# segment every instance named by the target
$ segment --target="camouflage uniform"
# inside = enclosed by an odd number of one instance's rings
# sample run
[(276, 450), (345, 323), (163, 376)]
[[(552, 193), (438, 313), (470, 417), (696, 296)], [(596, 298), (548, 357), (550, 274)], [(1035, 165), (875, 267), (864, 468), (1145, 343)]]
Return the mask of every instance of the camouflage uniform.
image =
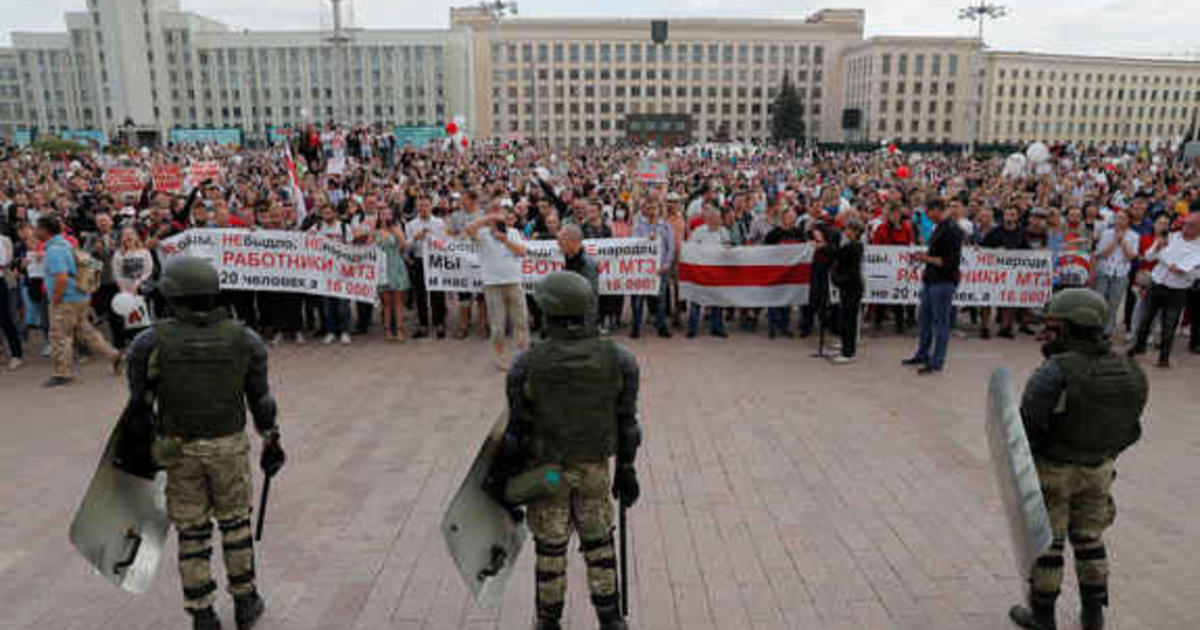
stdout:
[(132, 398), (126, 413), (131, 418), (152, 417), (155, 438), (151, 450), (154, 462), (167, 471), (166, 506), (179, 538), (179, 570), (186, 609), (196, 617), (196, 628), (219, 628), (211, 609), (217, 587), (211, 573), (213, 520), (220, 530), (229, 591), (238, 605), (238, 628), (248, 628), (262, 611), (255, 585), (255, 567), (251, 528), (251, 492), (250, 443), (245, 431), (246, 411), (252, 413), (256, 430), (264, 439), (264, 452), (279, 448), (275, 401), (270, 396), (267, 375), (267, 348), (255, 332), (231, 320), (224, 308), (193, 311), (171, 302), (176, 319), (163, 320), (137, 337), (131, 347), (128, 374)]
[[(641, 439), (636, 413), (639, 370), (632, 354), (610, 341), (598, 339), (594, 321), (590, 316), (595, 298), (590, 286), (578, 273), (556, 272), (534, 292), (548, 318), (549, 340), (519, 355), (510, 368), (507, 383), (510, 417), (497, 466), (510, 468), (495, 474), (504, 477), (545, 464), (561, 465), (562, 485), (553, 495), (528, 504), (528, 523), (535, 539), (538, 628), (557, 629), (563, 611), (567, 584), (567, 552), (572, 531), (577, 532), (587, 567), (590, 595), (602, 628), (623, 629), (617, 586), (617, 559), (613, 538), (613, 509), (609, 494), (617, 495), (627, 506), (636, 501), (638, 491), (632, 465)], [(578, 300), (567, 308), (542, 292), (543, 286), (563, 282)], [(610, 481), (608, 460), (617, 456), (616, 483)]]
[(1063, 331), (1059, 339), (1046, 344), (1043, 351), (1047, 358), (1031, 377), (1022, 396), (1021, 413), (1034, 458), (1053, 534), (1051, 549), (1037, 559), (1030, 575), (1029, 608), (1017, 607), (1010, 613), (1019, 625), (1040, 630), (1054, 630), (1055, 606), (1064, 573), (1064, 550), (1066, 539), (1072, 544), (1086, 630), (1103, 627), (1103, 608), (1108, 605), (1108, 562), (1102, 534), (1115, 520), (1115, 504), (1109, 490), (1115, 477), (1115, 457), (1141, 437), (1140, 417), (1148, 398), (1147, 378), (1134, 360), (1114, 354), (1108, 343), (1099, 339), (1107, 308), (1101, 296), (1087, 289), (1069, 289), (1059, 293), (1050, 304), (1047, 315), (1062, 321)]

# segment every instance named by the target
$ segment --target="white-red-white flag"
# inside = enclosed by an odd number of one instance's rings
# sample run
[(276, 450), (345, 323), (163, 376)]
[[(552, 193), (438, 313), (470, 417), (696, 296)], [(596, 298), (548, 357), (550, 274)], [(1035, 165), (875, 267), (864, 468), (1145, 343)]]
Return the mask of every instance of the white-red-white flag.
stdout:
[(780, 307), (807, 303), (810, 282), (813, 248), (809, 245), (748, 246), (740, 247), (698, 246), (685, 243), (682, 248), (679, 266), (680, 298), (689, 302), (707, 306), (738, 307)]
[(285, 154), (286, 164), (288, 171), (291, 194), (296, 210), (296, 226), (302, 225), (307, 215), (307, 209), (306, 204), (300, 184), (296, 165), (291, 154), (290, 144), (285, 143)]

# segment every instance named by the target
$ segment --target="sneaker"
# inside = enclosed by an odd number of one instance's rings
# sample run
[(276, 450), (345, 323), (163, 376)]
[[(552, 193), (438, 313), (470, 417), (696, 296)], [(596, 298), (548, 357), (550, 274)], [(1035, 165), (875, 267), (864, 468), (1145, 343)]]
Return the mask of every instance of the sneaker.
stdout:
[(436, 338), (440, 340), (445, 339), (447, 335), (447, 333), (444, 327), (439, 327), (436, 331)]
[(1002, 338), (1009, 339), (1014, 339), (1015, 337), (1014, 331), (1010, 328), (1005, 328), (1000, 330), (997, 334), (997, 336)]
[(328, 332), (324, 338), (323, 342), (325, 345), (329, 345), (335, 342), (337, 338), (334, 334)]
[(18, 358), (10, 358), (8, 365), (8, 369), (11, 371), (15, 371), (22, 367), (23, 363), (22, 359)]
[(668, 339), (672, 337), (672, 333), (670, 332), (668, 328), (664, 327), (658, 330), (658, 337), (665, 339)]
[(295, 335), (295, 341), (297, 345), (304, 345), (307, 341), (303, 333), (298, 331)]
[(284, 339), (282, 332), (277, 332), (272, 338), (270, 342), (271, 345), (277, 347), (283, 343)]
[(837, 355), (831, 359), (832, 363), (839, 365), (847, 364), (853, 362), (854, 358), (841, 355)]
[(48, 342), (43, 345), (41, 352), (41, 358), (49, 358), (51, 355), (51, 346)]
[(1124, 337), (1126, 343), (1130, 343), (1134, 342), (1135, 336), (1134, 332), (1126, 332), (1125, 336)]
[(720, 331), (714, 332), (711, 336), (719, 338), (728, 338), (728, 334), (724, 331), (722, 330)]
[(1164, 357), (1160, 357), (1156, 363), (1156, 367), (1163, 369), (1170, 369), (1170, 364), (1169, 359)]
[(65, 376), (55, 376), (43, 383), (43, 387), (48, 388), (55, 388), (68, 385), (73, 382), (73, 378)]
[(982, 328), (980, 331), (980, 339), (987, 340), (991, 339), (991, 332), (989, 328)]
[(346, 332), (341, 334), (340, 338), (340, 342), (344, 345), (351, 345), (351, 337), (350, 333)]

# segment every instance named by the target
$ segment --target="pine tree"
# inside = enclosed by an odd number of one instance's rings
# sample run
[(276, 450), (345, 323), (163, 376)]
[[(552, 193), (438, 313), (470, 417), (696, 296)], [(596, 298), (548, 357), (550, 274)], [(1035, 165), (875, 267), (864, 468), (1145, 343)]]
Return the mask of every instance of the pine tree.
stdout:
[(785, 71), (781, 88), (773, 104), (772, 137), (777, 142), (794, 141), (801, 144), (804, 140), (805, 130), (803, 118), (804, 112), (804, 106), (790, 78), (790, 73)]

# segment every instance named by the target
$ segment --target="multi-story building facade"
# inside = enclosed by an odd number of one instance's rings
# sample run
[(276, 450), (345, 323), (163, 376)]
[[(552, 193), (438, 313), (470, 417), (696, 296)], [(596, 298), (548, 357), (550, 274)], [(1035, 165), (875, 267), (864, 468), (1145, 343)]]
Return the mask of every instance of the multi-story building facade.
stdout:
[(666, 42), (651, 41), (651, 20), (620, 19), (495, 19), (486, 10), (470, 8), (452, 10), (452, 25), (469, 29), (472, 39), (475, 124), (480, 133), (496, 137), (538, 138), (559, 146), (579, 147), (610, 143), (626, 137), (626, 116), (641, 114), (688, 114), (695, 139), (765, 140), (770, 136), (771, 104), (787, 72), (804, 102), (806, 130), (814, 137), (835, 137), (841, 113), (843, 51), (862, 39), (863, 12), (859, 10), (825, 10), (806, 20), (670, 20)]
[(983, 85), (984, 122), (979, 139), (986, 143), (1017, 143), (1037, 140), (1092, 144), (1159, 143), (1176, 141), (1186, 133), (1200, 107), (1200, 63), (1192, 61), (1132, 59), (1022, 53), (993, 52), (986, 55)]
[[(652, 19), (554, 19), (499, 17), (479, 6), (451, 10), (449, 29), (409, 30), (344, 29), (276, 32), (242, 31), (180, 9), (179, 0), (84, 0), (86, 10), (66, 13), (66, 33), (14, 33), (12, 49), (0, 49), (0, 134), (57, 133), (79, 129), (98, 130), (110, 137), (134, 130), (145, 139), (167, 141), (173, 128), (241, 129), (249, 140), (265, 140), (273, 128), (310, 122), (368, 123), (388, 127), (439, 127), (461, 115), (471, 138), (534, 138), (559, 147), (595, 146), (632, 138), (760, 141), (770, 137), (772, 104), (786, 74), (802, 98), (807, 136), (825, 142), (889, 140), (902, 143), (1015, 144), (1028, 142), (1137, 143), (1178, 140), (1200, 110), (1200, 62), (987, 51), (978, 39), (950, 37), (863, 37), (865, 13), (858, 9), (822, 10), (803, 20), (668, 19), (662, 40), (652, 39)], [(843, 129), (843, 114), (857, 109), (857, 128)]]
[(929, 144), (962, 144), (970, 141), (973, 118), (971, 104), (973, 91), (979, 91), (971, 70), (978, 65), (982, 50), (979, 40), (970, 38), (898, 37), (874, 37), (847, 51), (843, 65), (845, 69), (845, 108), (860, 111), (860, 123), (854, 139), (861, 140), (869, 138), (892, 139)]

